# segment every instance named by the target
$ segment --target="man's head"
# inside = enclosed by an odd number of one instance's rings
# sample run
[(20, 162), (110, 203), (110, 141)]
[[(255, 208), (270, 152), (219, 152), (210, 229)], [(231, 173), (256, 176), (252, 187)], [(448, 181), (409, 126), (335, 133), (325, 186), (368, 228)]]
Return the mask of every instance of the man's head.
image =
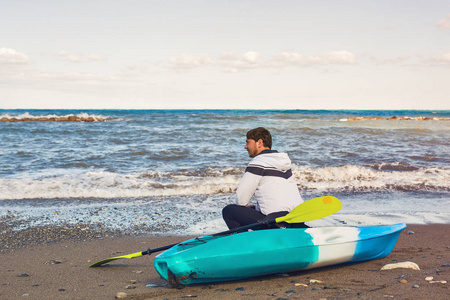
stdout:
[(254, 157), (264, 150), (271, 149), (272, 145), (272, 138), (270, 132), (266, 129), (262, 127), (258, 127), (247, 132), (245, 149), (248, 151), (249, 157), (253, 158)]

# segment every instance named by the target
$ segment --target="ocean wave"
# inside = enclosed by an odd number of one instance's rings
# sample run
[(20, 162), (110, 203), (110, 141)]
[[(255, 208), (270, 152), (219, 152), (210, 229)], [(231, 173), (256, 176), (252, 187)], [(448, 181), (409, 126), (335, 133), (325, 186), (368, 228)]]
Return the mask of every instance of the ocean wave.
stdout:
[[(48, 172), (44, 175), (25, 178), (0, 178), (0, 200), (29, 199), (84, 198), (129, 198), (221, 194), (234, 193), (244, 170), (239, 168), (216, 169), (210, 168), (199, 171), (160, 172), (145, 172), (129, 174), (122, 174), (110, 172), (87, 172), (79, 174), (71, 174), (57, 173), (51, 176)], [(336, 167), (294, 167), (293, 172), (296, 181), (301, 192), (333, 193), (348, 192), (431, 191), (450, 191), (450, 170), (434, 168), (400, 171), (384, 171), (356, 165), (348, 165)]]
[(162, 196), (193, 195), (230, 193), (234, 191), (238, 180), (236, 176), (226, 175), (222, 177), (214, 176), (192, 176), (181, 174), (150, 172), (135, 174), (122, 174), (106, 172), (89, 172), (84, 174), (74, 175), (65, 175), (35, 178), (0, 178), (0, 200), (44, 198), (50, 199), (55, 198), (128, 198)]
[(398, 168), (402, 171), (390, 171), (378, 170), (363, 166), (353, 165), (346, 165), (335, 167), (323, 167), (319, 168), (305, 167), (298, 168), (293, 172), (297, 182), (301, 189), (309, 190), (345, 192), (352, 191), (363, 191), (361, 192), (380, 191), (450, 191), (450, 170), (446, 169), (432, 168), (420, 168), (418, 169)]
[(387, 120), (391, 121), (400, 120), (405, 121), (403, 120), (410, 121), (450, 121), (450, 118), (440, 117), (434, 117), (414, 116), (415, 117), (406, 116), (396, 117), (398, 116), (386, 117), (369, 117), (366, 116), (362, 117), (357, 117), (343, 118), (338, 120), (341, 121), (371, 121), (376, 120), (374, 121), (383, 120)]
[(43, 115), (32, 115), (27, 112), (21, 114), (17, 115), (13, 115), (7, 114), (0, 115), (0, 122), (28, 122), (33, 121), (52, 122), (50, 121), (57, 122), (99, 122), (109, 120), (113, 118), (110, 117), (85, 113), (72, 114), (62, 115), (51, 114)]

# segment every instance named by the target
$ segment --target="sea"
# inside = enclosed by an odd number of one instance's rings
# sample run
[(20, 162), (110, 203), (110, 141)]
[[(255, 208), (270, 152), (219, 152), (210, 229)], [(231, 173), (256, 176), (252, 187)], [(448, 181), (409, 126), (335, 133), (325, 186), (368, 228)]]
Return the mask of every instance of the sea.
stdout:
[[(204, 235), (227, 229), (220, 214), (223, 207), (233, 202), (235, 189), (250, 159), (244, 147), (246, 131), (261, 126), (270, 130), (273, 136), (273, 149), (288, 153), (292, 161), (292, 170), (300, 192), (304, 200), (326, 195), (337, 196), (343, 204), (342, 210), (331, 216), (307, 223), (311, 226), (365, 226), (404, 222), (417, 224), (450, 223), (450, 111), (368, 110), (29, 110), (0, 110), (0, 214), (0, 221), (19, 220), (18, 230), (31, 226), (55, 225), (65, 223), (86, 225), (101, 224), (107, 229), (129, 232), (143, 232), (180, 235)], [(71, 116), (90, 121), (54, 121)], [(43, 118), (52, 121), (38, 121)]]

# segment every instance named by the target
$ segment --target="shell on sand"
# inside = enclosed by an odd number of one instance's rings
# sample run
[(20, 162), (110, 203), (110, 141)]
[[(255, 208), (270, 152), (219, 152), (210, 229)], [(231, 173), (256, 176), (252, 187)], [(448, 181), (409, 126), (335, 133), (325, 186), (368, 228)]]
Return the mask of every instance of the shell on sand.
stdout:
[(402, 262), (398, 263), (388, 264), (382, 267), (381, 270), (387, 270), (401, 268), (407, 268), (416, 270), (420, 270), (419, 266), (416, 263), (407, 261), (409, 262)]

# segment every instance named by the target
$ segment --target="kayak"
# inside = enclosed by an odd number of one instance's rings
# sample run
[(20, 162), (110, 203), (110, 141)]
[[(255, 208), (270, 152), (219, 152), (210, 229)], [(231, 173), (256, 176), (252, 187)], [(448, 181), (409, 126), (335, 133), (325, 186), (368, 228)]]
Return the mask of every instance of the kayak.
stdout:
[(176, 245), (155, 257), (154, 264), (156, 271), (174, 287), (180, 287), (191, 284), (236, 280), (265, 275), (309, 269), (338, 264), (364, 261), (382, 258), (390, 254), (395, 245), (402, 230), (407, 227), (403, 222), (395, 225), (382, 226), (350, 227), (292, 228), (249, 231), (225, 236), (206, 236), (188, 240)]
[(407, 227), (404, 223), (384, 226), (303, 228), (272, 229), (251, 231), (225, 236), (207, 236), (186, 241), (175, 246), (155, 257), (154, 266), (158, 273), (174, 287), (191, 284), (236, 280), (265, 275), (309, 269), (344, 263), (357, 262), (382, 258), (390, 254), (395, 245), (402, 230)]

